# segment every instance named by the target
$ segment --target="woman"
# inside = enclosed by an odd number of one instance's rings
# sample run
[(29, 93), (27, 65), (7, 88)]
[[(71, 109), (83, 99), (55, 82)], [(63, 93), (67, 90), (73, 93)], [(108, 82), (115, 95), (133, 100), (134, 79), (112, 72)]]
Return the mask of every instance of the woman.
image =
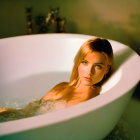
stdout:
[(0, 108), (1, 115), (2, 114), (3, 114), (11, 112), (15, 112), (21, 114), (26, 114), (27, 116), (31, 116), (35, 114), (35, 112), (42, 113), (44, 113), (53, 108), (55, 110), (59, 110), (66, 107), (69, 107), (92, 98), (98, 95), (99, 95), (102, 84), (108, 79), (112, 72), (113, 68), (113, 53), (111, 44), (105, 39), (97, 38), (93, 38), (88, 40), (82, 45), (74, 59), (74, 64), (69, 84), (68, 82), (64, 82), (57, 85), (43, 97), (41, 99), (38, 103), (38, 101), (31, 103), (23, 109), (15, 110), (17, 109), (4, 108)]

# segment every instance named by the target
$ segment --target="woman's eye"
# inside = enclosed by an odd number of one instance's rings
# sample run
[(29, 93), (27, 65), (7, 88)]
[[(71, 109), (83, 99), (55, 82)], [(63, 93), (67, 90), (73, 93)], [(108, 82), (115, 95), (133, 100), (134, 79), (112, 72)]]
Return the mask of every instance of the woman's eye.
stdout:
[(103, 67), (100, 65), (96, 65), (96, 68), (101, 69)]
[(86, 61), (82, 61), (83, 64), (88, 64), (88, 62)]

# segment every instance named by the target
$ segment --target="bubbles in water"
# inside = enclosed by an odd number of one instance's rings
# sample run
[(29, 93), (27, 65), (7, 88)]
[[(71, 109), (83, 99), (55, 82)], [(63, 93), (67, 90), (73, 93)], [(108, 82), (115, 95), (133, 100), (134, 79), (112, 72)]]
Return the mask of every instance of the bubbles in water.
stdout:
[[(37, 115), (39, 115), (50, 112), (64, 109), (66, 106), (66, 101), (62, 100), (56, 101), (47, 101), (42, 103), (41, 104), (39, 100), (35, 100), (37, 101), (34, 101), (30, 103), (26, 106), (23, 108), (19, 108), (19, 106), (15, 101), (14, 105), (16, 106), (16, 109), (10, 109), (9, 107), (8, 111), (6, 111), (0, 114), (0, 122), (2, 122), (14, 120), (30, 117)], [(7, 105), (9, 106), (8, 103)]]

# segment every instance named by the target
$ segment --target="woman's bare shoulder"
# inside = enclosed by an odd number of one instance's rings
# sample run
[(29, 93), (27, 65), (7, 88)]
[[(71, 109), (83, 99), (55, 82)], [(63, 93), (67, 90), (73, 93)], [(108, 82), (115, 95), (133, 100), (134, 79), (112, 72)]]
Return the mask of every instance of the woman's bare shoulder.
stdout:
[(62, 82), (60, 83), (55, 86), (54, 87), (52, 90), (56, 90), (63, 89), (68, 85), (68, 82)]
[(46, 95), (42, 97), (41, 101), (51, 100), (55, 100), (59, 98), (60, 98), (60, 93), (58, 96), (57, 94), (58, 92), (64, 90), (68, 84), (68, 82), (63, 82), (61, 83), (60, 83), (53, 87), (50, 91), (45, 94)]

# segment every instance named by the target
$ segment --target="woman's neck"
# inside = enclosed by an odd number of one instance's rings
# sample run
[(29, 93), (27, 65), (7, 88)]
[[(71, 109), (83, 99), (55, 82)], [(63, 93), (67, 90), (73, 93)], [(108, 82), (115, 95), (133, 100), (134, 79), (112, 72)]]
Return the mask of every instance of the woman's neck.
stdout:
[(74, 90), (81, 91), (87, 91), (95, 88), (95, 86), (93, 85), (86, 85), (82, 83), (79, 81), (78, 81), (74, 88), (76, 89)]
[(75, 104), (78, 104), (79, 103), (87, 100), (98, 95), (97, 92), (97, 88), (93, 86), (84, 86), (81, 85), (77, 86), (73, 86), (73, 88), (70, 88), (72, 91), (70, 95), (70, 100), (68, 100), (67, 105), (67, 107), (71, 106)]

